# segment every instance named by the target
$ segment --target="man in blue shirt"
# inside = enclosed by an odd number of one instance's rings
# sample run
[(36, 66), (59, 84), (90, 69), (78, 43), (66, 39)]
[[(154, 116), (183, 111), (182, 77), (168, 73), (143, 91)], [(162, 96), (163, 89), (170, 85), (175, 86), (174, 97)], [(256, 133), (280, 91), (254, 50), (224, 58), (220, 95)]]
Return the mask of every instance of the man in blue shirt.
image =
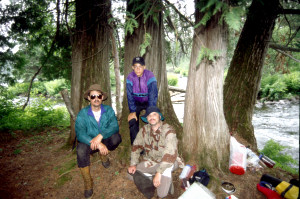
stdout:
[(99, 84), (93, 84), (84, 94), (84, 98), (90, 101), (90, 105), (89, 105), (84, 108), (78, 113), (77, 118), (75, 124), (75, 129), (78, 142), (77, 149), (77, 162), (81, 172), (84, 182), (85, 189), (84, 194), (85, 198), (91, 198), (93, 194), (93, 182), (90, 173), (90, 154), (97, 152), (99, 152), (102, 164), (105, 168), (109, 168), (110, 164), (107, 154), (111, 151), (116, 149), (122, 140), (119, 132), (119, 128), (116, 116), (114, 111), (111, 107), (107, 105), (103, 105), (102, 102), (107, 99), (107, 94), (103, 92)]
[(142, 57), (135, 57), (132, 62), (132, 67), (133, 71), (128, 75), (126, 81), (127, 97), (130, 114), (128, 115), (128, 119), (130, 131), (131, 146), (134, 141), (139, 130), (139, 118), (140, 112), (150, 106), (156, 106), (158, 96), (157, 81), (153, 73), (146, 69), (145, 62)]

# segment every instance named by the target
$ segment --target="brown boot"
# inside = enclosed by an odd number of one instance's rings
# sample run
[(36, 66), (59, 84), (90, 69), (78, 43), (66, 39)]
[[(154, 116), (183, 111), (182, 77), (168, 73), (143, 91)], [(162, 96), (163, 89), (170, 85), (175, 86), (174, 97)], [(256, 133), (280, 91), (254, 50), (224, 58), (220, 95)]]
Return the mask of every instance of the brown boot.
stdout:
[(102, 161), (102, 165), (106, 168), (109, 168), (110, 166), (110, 162), (108, 156), (109, 155), (101, 155), (99, 152), (101, 163)]
[(84, 194), (85, 198), (92, 198), (93, 194), (93, 181), (90, 174), (90, 166), (86, 166), (88, 167), (80, 168), (80, 169), (84, 182)]

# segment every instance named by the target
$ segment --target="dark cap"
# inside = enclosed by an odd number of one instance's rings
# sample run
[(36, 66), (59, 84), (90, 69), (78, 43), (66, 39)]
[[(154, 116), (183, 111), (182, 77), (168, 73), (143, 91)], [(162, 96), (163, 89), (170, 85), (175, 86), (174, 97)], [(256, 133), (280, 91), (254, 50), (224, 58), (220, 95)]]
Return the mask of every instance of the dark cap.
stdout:
[(157, 112), (161, 117), (162, 122), (164, 119), (164, 118), (158, 107), (154, 106), (151, 106), (147, 108), (146, 111), (145, 115), (141, 116), (141, 118), (144, 122), (148, 123), (147, 116), (153, 112)]
[(145, 61), (144, 61), (143, 57), (135, 57), (132, 62), (132, 66), (137, 63), (141, 64), (143, 67), (145, 65)]

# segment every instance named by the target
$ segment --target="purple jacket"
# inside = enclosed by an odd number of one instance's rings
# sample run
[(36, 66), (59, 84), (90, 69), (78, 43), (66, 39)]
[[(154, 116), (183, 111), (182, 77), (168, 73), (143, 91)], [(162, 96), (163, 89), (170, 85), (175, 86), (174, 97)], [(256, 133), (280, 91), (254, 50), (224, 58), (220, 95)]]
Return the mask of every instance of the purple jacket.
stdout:
[(127, 76), (126, 83), (127, 94), (128, 104), (130, 112), (135, 112), (136, 110), (136, 104), (135, 102), (143, 103), (148, 102), (148, 106), (156, 106), (158, 93), (157, 86), (157, 81), (154, 75), (151, 71), (145, 69), (142, 76), (138, 77), (133, 71)]

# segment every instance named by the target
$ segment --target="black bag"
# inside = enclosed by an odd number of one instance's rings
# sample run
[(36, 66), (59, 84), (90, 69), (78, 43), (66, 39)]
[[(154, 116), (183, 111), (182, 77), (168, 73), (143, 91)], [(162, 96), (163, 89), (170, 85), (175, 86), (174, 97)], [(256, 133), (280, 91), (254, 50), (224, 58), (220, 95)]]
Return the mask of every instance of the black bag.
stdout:
[(194, 183), (195, 181), (201, 183), (206, 186), (208, 185), (210, 178), (208, 174), (205, 169), (201, 169), (203, 170), (200, 170), (194, 173), (193, 175), (189, 180), (190, 184)]
[(136, 170), (136, 171), (133, 175), (134, 182), (138, 189), (147, 199), (151, 199), (154, 195), (155, 191), (156, 188), (155, 188), (151, 179), (138, 170)]

